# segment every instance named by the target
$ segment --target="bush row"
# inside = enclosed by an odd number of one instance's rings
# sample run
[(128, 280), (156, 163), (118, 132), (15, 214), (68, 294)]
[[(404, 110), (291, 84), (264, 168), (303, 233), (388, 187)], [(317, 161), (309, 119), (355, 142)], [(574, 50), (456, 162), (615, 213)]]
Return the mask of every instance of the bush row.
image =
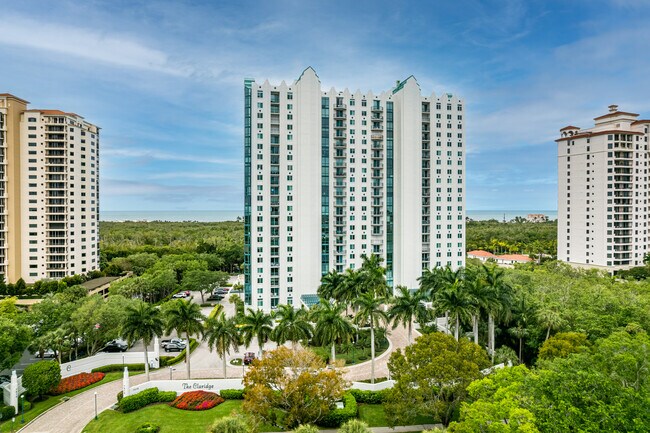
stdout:
[(118, 393), (119, 407), (123, 413), (131, 412), (142, 408), (150, 404), (161, 402), (168, 402), (173, 401), (176, 397), (176, 393), (172, 391), (166, 392), (161, 392), (156, 388), (150, 388), (133, 395), (121, 398)]
[(357, 403), (377, 404), (381, 404), (387, 401), (390, 393), (390, 389), (387, 389), (379, 391), (375, 391), (354, 389), (350, 389), (349, 391), (354, 397)]
[[(180, 352), (177, 356), (173, 357), (165, 356), (161, 356), (160, 361), (160, 367), (164, 367), (174, 365), (184, 360), (187, 348)], [(195, 350), (199, 343), (194, 339), (190, 339), (190, 353)]]
[(358, 412), (356, 399), (350, 392), (346, 392), (343, 396), (344, 407), (340, 409), (334, 409), (320, 421), (319, 420), (318, 424), (325, 427), (338, 427), (351, 419), (356, 418)]
[(227, 400), (243, 400), (244, 398), (244, 390), (232, 389), (223, 389), (218, 393), (222, 396), (221, 397)]
[(112, 372), (122, 372), (124, 369), (124, 367), (128, 367), (129, 371), (144, 371), (145, 368), (144, 363), (136, 363), (134, 364), (111, 364), (96, 368), (95, 368), (90, 371), (94, 373), (97, 372), (107, 373)]
[(48, 392), (52, 395), (58, 395), (63, 394), (87, 387), (104, 379), (106, 373), (100, 372), (89, 373), (83, 372), (78, 374), (62, 379), (56, 387), (53, 388)]

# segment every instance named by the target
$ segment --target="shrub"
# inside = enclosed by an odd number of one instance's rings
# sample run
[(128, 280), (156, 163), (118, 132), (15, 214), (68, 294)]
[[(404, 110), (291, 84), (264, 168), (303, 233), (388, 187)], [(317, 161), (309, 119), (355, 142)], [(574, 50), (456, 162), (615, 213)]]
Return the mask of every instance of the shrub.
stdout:
[(382, 404), (387, 400), (389, 393), (389, 389), (379, 391), (375, 391), (354, 389), (350, 389), (349, 391), (354, 397), (357, 403), (378, 404)]
[(123, 391), (119, 391), (121, 392), (118, 392), (117, 397), (118, 405), (119, 403), (123, 398)]
[(12, 406), (0, 406), (0, 421), (2, 421), (10, 419), (16, 414), (15, 408)]
[(319, 429), (317, 427), (310, 425), (302, 425), (300, 426), (294, 430), (294, 433), (319, 433)]
[(350, 392), (346, 392), (343, 396), (344, 407), (340, 409), (334, 409), (322, 419), (318, 424), (327, 427), (337, 427), (357, 416), (357, 403), (354, 396)]
[(347, 422), (339, 429), (338, 433), (371, 433), (371, 431), (366, 423), (356, 419), (352, 419)]
[(149, 422), (146, 422), (138, 427), (135, 432), (136, 433), (158, 433), (160, 430), (160, 426), (157, 425)]
[(92, 369), (91, 372), (95, 373), (96, 372), (106, 373), (113, 372), (122, 372), (124, 369), (124, 367), (128, 367), (129, 371), (144, 371), (145, 369), (144, 363), (136, 363), (134, 364), (111, 364), (104, 366)]
[(213, 423), (209, 430), (210, 433), (250, 433), (252, 430), (248, 423), (245, 422), (242, 418), (238, 417), (233, 417), (231, 416), (218, 419)]
[(61, 381), (60, 367), (57, 361), (41, 361), (30, 365), (25, 368), (22, 379), (22, 386), (25, 387), (30, 394), (39, 397), (46, 393)]
[(53, 395), (58, 395), (84, 388), (102, 380), (105, 376), (105, 373), (100, 372), (92, 373), (87, 373), (83, 372), (63, 379), (58, 384), (48, 392)]
[(157, 401), (160, 402), (164, 402), (169, 403), (167, 402), (172, 402), (176, 399), (177, 395), (178, 394), (174, 391), (159, 391)]
[[(25, 412), (29, 411), (32, 407), (32, 403), (29, 401), (25, 399), (22, 404), (23, 405), (23, 409), (21, 409)], [(19, 406), (20, 408), (20, 404), (19, 402)]]
[(120, 402), (119, 406), (123, 413), (131, 412), (142, 408), (150, 404), (157, 402), (159, 392), (157, 388), (149, 388), (131, 396), (123, 397)]
[(193, 410), (197, 411), (210, 409), (225, 401), (222, 397), (215, 393), (203, 391), (194, 391), (183, 393), (170, 403), (170, 406), (182, 410)]
[(219, 395), (226, 400), (240, 400), (244, 399), (244, 390), (232, 389), (222, 389), (224, 390), (220, 390)]

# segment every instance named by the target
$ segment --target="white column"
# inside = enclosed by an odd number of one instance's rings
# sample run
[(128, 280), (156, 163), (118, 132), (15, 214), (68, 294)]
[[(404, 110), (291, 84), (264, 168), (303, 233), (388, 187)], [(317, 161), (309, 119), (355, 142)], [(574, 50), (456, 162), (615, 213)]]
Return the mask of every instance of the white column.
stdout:
[(10, 402), (9, 404), (15, 408), (17, 414), (19, 409), (18, 406), (18, 378), (15, 370), (13, 370), (11, 375), (10, 390)]
[(124, 367), (123, 384), (123, 397), (125, 397), (129, 395), (130, 391), (130, 385), (128, 367)]
[[(156, 369), (160, 367), (160, 347), (159, 338), (156, 336), (154, 339), (154, 355), (153, 359), (150, 359), (150, 367), (154, 369)], [(188, 343), (188, 351), (189, 349), (189, 341)]]

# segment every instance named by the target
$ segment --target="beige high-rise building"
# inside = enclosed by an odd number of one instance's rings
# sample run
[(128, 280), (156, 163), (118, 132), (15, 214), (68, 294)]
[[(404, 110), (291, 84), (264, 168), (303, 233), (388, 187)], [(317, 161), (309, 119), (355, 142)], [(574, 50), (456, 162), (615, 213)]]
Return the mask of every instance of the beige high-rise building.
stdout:
[(595, 126), (585, 129), (573, 126), (568, 126), (560, 130), (561, 137), (556, 140), (558, 148), (558, 259), (566, 262), (593, 267), (602, 267), (610, 271), (642, 265), (644, 257), (650, 250), (650, 200), (648, 186), (650, 182), (649, 169), (650, 155), (648, 147), (650, 120), (640, 120), (638, 114), (618, 110), (617, 105), (610, 105), (608, 113), (595, 118)]
[(83, 274), (99, 268), (98, 216), (99, 212), (99, 128), (87, 122), (79, 115), (56, 110), (29, 109), (27, 101), (6, 93), (0, 95), (0, 272), (7, 282), (14, 282), (22, 277), (28, 283), (41, 279), (54, 279), (76, 274)]

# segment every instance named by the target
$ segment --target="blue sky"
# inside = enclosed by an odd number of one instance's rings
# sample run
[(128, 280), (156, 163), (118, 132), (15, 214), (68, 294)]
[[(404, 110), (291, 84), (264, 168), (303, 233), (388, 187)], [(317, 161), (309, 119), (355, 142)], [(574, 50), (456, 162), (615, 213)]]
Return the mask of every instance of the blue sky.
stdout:
[(466, 98), (467, 166), (467, 209), (556, 209), (556, 150), (554, 141), (560, 128), (569, 124), (587, 127), (614, 102), (627, 111), (650, 115), (649, 0), (481, 1), (256, 1), (35, 1), (2, 1), (3, 28), (0, 34), (0, 92), (10, 92), (31, 102), (33, 108), (57, 108), (78, 113), (102, 127), (101, 158), (101, 210), (238, 210), (243, 208), (243, 77), (292, 82), (308, 64), (316, 68), (324, 88), (332, 87), (379, 91), (388, 89), (399, 79), (415, 74), (424, 93), (452, 92)]

